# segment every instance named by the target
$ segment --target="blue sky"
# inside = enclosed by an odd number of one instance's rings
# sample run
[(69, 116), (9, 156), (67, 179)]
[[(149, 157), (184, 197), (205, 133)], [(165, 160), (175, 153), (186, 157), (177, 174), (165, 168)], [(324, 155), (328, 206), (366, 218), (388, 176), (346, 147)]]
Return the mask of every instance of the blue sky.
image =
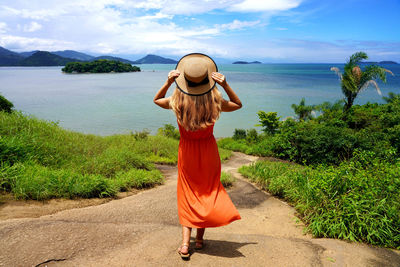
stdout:
[(366, 51), (371, 60), (391, 60), (400, 61), (400, 0), (348, 0), (344, 1), (286, 0), (139, 0), (128, 1), (118, 0), (71, 0), (67, 1), (47, 0), (1, 0), (0, 5), (0, 46), (18, 52), (36, 50), (52, 51), (70, 49), (81, 51), (96, 55), (101, 54), (122, 55), (133, 58), (150, 53), (178, 58), (187, 53), (194, 52), (202, 52), (218, 58), (249, 60), (259, 60), (265, 62), (344, 62), (353, 52)]

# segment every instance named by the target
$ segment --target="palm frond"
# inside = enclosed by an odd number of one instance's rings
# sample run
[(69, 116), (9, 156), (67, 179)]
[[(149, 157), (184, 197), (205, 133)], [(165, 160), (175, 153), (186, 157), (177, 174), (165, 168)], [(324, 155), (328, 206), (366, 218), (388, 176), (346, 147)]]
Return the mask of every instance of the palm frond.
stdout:
[(383, 68), (384, 71), (392, 75), (393, 76), (395, 76), (392, 71), (391, 71), (387, 69)]
[(377, 82), (374, 80), (368, 80), (368, 81), (364, 83), (362, 87), (360, 88), (360, 92), (364, 90), (370, 85), (373, 84), (376, 89), (378, 94), (381, 95), (382, 95), (382, 94), (379, 87)]
[(370, 65), (365, 68), (362, 74), (362, 83), (366, 82), (369, 80), (374, 79), (374, 80), (378, 78), (382, 80), (385, 84), (386, 82), (386, 73), (391, 73), (393, 76), (393, 74), (391, 71), (376, 65)]
[(348, 62), (349, 65), (356, 65), (364, 59), (368, 59), (368, 57), (366, 53), (364, 52), (357, 52), (353, 54), (350, 58)]
[(341, 81), (342, 79), (342, 74), (339, 69), (340, 68), (335, 67), (331, 67), (330, 70), (335, 72), (337, 76), (338, 76)]

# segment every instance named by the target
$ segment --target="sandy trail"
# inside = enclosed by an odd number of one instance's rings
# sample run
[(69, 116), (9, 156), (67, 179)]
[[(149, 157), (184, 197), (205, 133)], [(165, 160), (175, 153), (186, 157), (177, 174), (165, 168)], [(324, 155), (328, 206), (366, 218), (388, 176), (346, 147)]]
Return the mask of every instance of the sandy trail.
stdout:
[(237, 171), (238, 167), (256, 160), (258, 158), (234, 152), (233, 157), (223, 165), (223, 169), (233, 174), (238, 179), (228, 192), (243, 218), (225, 227), (207, 229), (205, 236), (206, 247), (201, 251), (194, 251), (189, 262), (182, 261), (176, 251), (180, 243), (180, 227), (178, 223), (176, 200), (176, 181), (177, 171), (175, 166), (160, 166), (166, 177), (166, 183), (162, 186), (120, 199), (110, 201), (100, 205), (66, 210), (36, 218), (9, 219), (0, 222), (0, 266), (400, 266), (400, 252), (366, 245), (325, 238), (317, 239), (303, 233), (303, 225), (294, 215), (294, 209), (282, 201), (270, 195), (243, 179)]

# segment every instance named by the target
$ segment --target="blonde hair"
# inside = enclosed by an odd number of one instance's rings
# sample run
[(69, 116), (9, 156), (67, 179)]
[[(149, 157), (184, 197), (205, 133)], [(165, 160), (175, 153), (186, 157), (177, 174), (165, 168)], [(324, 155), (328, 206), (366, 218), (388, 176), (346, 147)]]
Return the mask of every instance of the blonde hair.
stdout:
[(170, 106), (175, 113), (179, 124), (183, 126), (187, 130), (194, 131), (199, 129), (203, 129), (215, 123), (221, 113), (221, 109), (222, 95), (216, 86), (209, 92), (203, 95), (197, 96), (188, 95), (182, 92), (181, 92), (177, 87), (171, 97)]

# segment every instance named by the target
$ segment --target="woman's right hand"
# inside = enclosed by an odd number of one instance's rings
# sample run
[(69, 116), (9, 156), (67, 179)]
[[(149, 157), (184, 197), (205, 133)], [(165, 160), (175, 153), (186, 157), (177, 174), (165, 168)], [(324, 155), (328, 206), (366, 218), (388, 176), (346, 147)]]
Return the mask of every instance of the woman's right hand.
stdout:
[(168, 74), (168, 82), (172, 84), (175, 80), (180, 74), (181, 73), (177, 70), (171, 70)]

